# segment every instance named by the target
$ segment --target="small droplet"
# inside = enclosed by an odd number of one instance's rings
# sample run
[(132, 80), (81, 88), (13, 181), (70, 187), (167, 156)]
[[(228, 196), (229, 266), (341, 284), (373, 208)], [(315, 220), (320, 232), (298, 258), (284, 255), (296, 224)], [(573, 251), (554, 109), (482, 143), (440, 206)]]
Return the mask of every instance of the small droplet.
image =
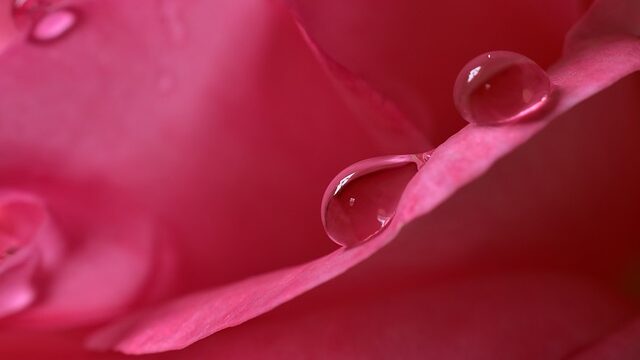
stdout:
[(548, 75), (536, 63), (524, 56), (516, 53), (505, 51), (496, 51), (478, 56), (465, 65), (456, 80), (454, 87), (454, 102), (461, 115), (470, 123), (484, 125), (502, 124), (521, 119), (543, 107), (548, 101), (551, 91), (551, 85)]
[(15, 26), (19, 31), (28, 34), (28, 39), (36, 43), (47, 43), (61, 38), (65, 35), (78, 24), (79, 14), (76, 9), (65, 7), (66, 0), (13, 0), (12, 15)]
[(43, 42), (49, 42), (57, 39), (68, 33), (73, 28), (77, 22), (77, 13), (68, 9), (61, 9), (46, 14), (39, 19), (34, 25), (31, 31), (31, 38), (36, 41)]
[(322, 201), (321, 216), (325, 231), (332, 240), (342, 246), (352, 246), (368, 240), (377, 234), (389, 224), (395, 214), (398, 202), (407, 184), (430, 157), (429, 153), (379, 157), (361, 161), (352, 165), (338, 174), (327, 188)]

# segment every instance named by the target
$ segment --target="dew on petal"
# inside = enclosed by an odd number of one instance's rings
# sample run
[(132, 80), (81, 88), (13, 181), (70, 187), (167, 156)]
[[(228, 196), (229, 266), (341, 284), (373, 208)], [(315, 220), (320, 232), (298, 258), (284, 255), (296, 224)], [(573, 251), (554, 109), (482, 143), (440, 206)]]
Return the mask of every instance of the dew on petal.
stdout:
[(34, 41), (43, 42), (49, 42), (60, 38), (71, 30), (77, 22), (77, 14), (73, 11), (66, 9), (62, 9), (45, 14), (42, 18), (41, 17), (33, 27), (31, 33), (31, 37)]
[(459, 112), (469, 123), (483, 125), (492, 125), (506, 123), (519, 120), (541, 109), (548, 101), (551, 91), (551, 85), (548, 74), (534, 62), (523, 55), (506, 51), (495, 51), (478, 56), (465, 65), (456, 80), (454, 87), (454, 102)]
[(429, 153), (379, 157), (365, 160), (354, 164), (341, 172), (329, 185), (322, 200), (321, 215), (325, 230), (330, 238), (340, 245), (348, 247), (358, 244), (370, 239), (377, 234), (389, 224), (395, 214), (398, 202), (408, 182), (414, 177), (418, 170), (430, 157)]

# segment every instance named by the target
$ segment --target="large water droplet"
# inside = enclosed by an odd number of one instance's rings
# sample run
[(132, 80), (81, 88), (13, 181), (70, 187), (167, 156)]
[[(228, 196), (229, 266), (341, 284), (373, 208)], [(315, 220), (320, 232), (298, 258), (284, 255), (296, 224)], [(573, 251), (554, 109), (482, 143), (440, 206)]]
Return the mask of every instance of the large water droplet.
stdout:
[(454, 102), (461, 115), (470, 123), (485, 125), (505, 123), (521, 119), (543, 107), (548, 100), (551, 90), (551, 85), (548, 75), (536, 63), (524, 56), (516, 53), (505, 51), (495, 51), (478, 56), (465, 65), (456, 80), (454, 88)]
[(429, 153), (379, 157), (361, 161), (352, 165), (338, 174), (327, 188), (322, 201), (321, 214), (323, 225), (329, 237), (335, 242), (343, 246), (352, 246), (367, 240), (373, 237), (389, 224), (396, 212), (396, 207), (405, 187), (430, 156)]

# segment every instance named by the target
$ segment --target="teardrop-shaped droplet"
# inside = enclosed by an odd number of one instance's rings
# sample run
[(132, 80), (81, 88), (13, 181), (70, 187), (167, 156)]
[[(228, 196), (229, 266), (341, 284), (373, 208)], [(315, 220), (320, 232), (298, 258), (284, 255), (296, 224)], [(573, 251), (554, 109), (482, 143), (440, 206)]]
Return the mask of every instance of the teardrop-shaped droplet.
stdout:
[(534, 62), (523, 55), (506, 51), (495, 51), (478, 56), (465, 65), (456, 80), (454, 88), (454, 102), (460, 114), (469, 122), (474, 124), (487, 125), (506, 123), (521, 119), (543, 107), (549, 98), (551, 91), (551, 85), (548, 74)]
[(322, 201), (321, 216), (325, 230), (330, 238), (335, 242), (343, 246), (352, 246), (367, 240), (371, 238), (387, 226), (395, 214), (397, 204), (408, 182), (412, 179), (419, 169), (430, 157), (429, 153), (380, 157), (364, 160), (352, 165), (338, 174), (327, 188)]

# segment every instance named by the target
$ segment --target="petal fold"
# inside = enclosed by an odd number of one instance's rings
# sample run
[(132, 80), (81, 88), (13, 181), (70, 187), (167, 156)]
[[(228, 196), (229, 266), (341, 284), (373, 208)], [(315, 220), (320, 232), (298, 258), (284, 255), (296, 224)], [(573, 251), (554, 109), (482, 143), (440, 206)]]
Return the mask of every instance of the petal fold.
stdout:
[[(637, 39), (622, 38), (602, 43), (596, 42), (582, 51), (569, 53), (548, 71), (555, 88), (555, 105), (535, 120), (505, 127), (486, 127), (468, 126), (446, 141), (433, 152), (431, 159), (409, 185), (399, 206), (397, 217), (381, 235), (361, 246), (350, 250), (339, 250), (323, 258), (295, 267), (289, 268), (182, 298), (114, 324), (95, 334), (88, 343), (92, 348), (115, 349), (126, 353), (137, 354), (179, 349), (222, 329), (239, 324), (274, 308), (342, 273), (365, 259), (390, 242), (408, 224), (418, 219), (427, 219), (430, 212), (449, 203), (448, 199), (489, 172), (505, 157), (541, 133), (549, 125), (560, 119), (581, 103), (612, 85), (640, 68), (640, 43)], [(615, 130), (632, 133), (633, 124), (630, 120), (636, 113), (629, 96), (634, 96), (638, 78), (631, 76), (614, 88), (613, 94), (623, 94), (619, 99), (624, 106)], [(558, 124), (569, 124), (560, 133), (569, 136), (571, 129), (581, 131), (576, 121), (563, 121)], [(629, 243), (624, 241), (616, 254), (623, 254)], [(590, 126), (604, 125), (591, 118)], [(587, 137), (586, 144), (593, 145), (594, 137)], [(409, 258), (397, 259), (397, 264), (402, 264)], [(634, 179), (637, 174), (630, 172), (630, 179)], [(624, 147), (632, 142), (622, 141)], [(586, 134), (597, 134), (594, 129)], [(421, 258), (419, 263), (424, 265), (425, 259)], [(548, 147), (546, 152), (558, 148)], [(408, 225), (406, 231), (412, 231)]]
[(336, 78), (350, 88), (353, 79), (365, 84), (393, 104), (403, 116), (421, 131), (429, 143), (438, 144), (464, 126), (464, 122), (457, 113), (451, 100), (453, 85), (458, 73), (465, 63), (479, 54), (493, 50), (510, 50), (524, 54), (545, 67), (552, 63), (560, 54), (564, 35), (580, 14), (577, 4), (572, 1), (558, 3), (552, 0), (507, 2), (499, 0), (484, 1), (430, 2), (414, 0), (324, 0), (307, 1), (289, 0), (286, 1), (325, 62), (329, 62)]

